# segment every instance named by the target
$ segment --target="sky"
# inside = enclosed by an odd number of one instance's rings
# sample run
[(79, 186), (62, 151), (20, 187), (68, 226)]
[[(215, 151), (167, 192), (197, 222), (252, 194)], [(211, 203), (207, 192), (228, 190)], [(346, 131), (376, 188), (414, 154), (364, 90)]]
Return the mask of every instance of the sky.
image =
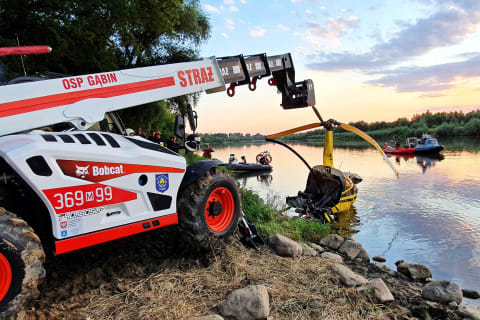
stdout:
[[(211, 25), (211, 37), (200, 46), (200, 55), (217, 57), (265, 53), (269, 56), (291, 52), (295, 68), (296, 81), (312, 79), (315, 87), (316, 105), (325, 120), (332, 118), (341, 122), (366, 121), (393, 121), (401, 117), (410, 118), (417, 113), (461, 110), (465, 112), (480, 108), (480, 0), (349, 0), (201, 0), (200, 5), (209, 18)], [(257, 91), (251, 92), (247, 86), (237, 87), (235, 97), (229, 98), (225, 92), (202, 95), (196, 109), (199, 114), (199, 133), (234, 132), (268, 134), (315, 122), (316, 118), (311, 108), (284, 110), (280, 107), (281, 97), (274, 87), (268, 86), (266, 78), (257, 82)]]

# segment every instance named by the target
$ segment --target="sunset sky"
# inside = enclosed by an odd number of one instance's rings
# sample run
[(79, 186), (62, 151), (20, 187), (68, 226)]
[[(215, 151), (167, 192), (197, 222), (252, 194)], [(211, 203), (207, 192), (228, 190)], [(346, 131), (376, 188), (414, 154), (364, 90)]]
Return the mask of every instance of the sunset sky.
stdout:
[[(369, 122), (381, 120), (391, 121), (401, 117), (410, 118), (414, 113), (459, 110), (468, 111), (480, 107), (480, 0), (442, 0), (338, 1), (316, 0), (201, 0), (202, 9), (208, 13), (212, 27), (211, 37), (201, 48), (201, 56), (224, 56), (261, 53), (273, 55), (291, 52), (296, 70), (296, 81), (310, 79), (314, 81), (317, 105), (324, 118), (332, 118), (344, 122), (363, 120)], [(257, 90), (251, 93), (246, 86), (237, 88), (235, 97), (229, 98), (226, 93), (202, 94), (198, 107), (200, 132), (235, 132), (267, 134), (316, 121), (311, 109), (284, 110), (280, 107), (281, 97), (264, 79), (257, 83)]]

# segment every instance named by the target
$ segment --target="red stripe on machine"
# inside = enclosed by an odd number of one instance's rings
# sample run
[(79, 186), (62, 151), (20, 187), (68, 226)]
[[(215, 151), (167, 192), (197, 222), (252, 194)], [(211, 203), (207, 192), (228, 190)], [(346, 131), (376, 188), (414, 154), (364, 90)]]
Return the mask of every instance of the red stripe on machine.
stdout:
[(144, 173), (149, 172), (166, 173), (164, 172), (180, 173), (184, 172), (184, 169), (156, 166), (131, 164), (111, 163), (70, 160), (56, 160), (65, 175), (93, 182), (99, 182), (135, 173)]
[(174, 77), (166, 77), (158, 79), (142, 81), (126, 84), (112, 86), (64, 93), (45, 96), (17, 101), (4, 103), (0, 104), (0, 118), (3, 117), (46, 109), (72, 104), (83, 100), (95, 98), (107, 98), (129, 94), (172, 86), (176, 85)]
[(73, 238), (57, 241), (55, 244), (57, 255), (102, 243), (155, 229), (178, 223), (178, 215), (177, 213), (144, 221), (110, 229), (79, 236)]
[(50, 189), (42, 190), (50, 202), (57, 214), (91, 208), (100, 206), (126, 202), (137, 199), (137, 193), (101, 184), (89, 184), (84, 185)]

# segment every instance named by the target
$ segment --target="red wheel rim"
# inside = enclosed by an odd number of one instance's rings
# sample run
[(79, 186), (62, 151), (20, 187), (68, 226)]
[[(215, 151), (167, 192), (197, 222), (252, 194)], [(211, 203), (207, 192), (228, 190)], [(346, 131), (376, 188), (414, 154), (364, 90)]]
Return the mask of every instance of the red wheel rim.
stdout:
[(229, 189), (222, 187), (218, 187), (212, 191), (207, 200), (205, 210), (205, 214), (206, 222), (210, 230), (214, 232), (222, 232), (228, 229), (234, 216), (235, 208), (235, 204), (233, 196)]
[(6, 295), (10, 287), (12, 279), (12, 274), (10, 265), (8, 261), (4, 255), (0, 253), (0, 300), (1, 302)]

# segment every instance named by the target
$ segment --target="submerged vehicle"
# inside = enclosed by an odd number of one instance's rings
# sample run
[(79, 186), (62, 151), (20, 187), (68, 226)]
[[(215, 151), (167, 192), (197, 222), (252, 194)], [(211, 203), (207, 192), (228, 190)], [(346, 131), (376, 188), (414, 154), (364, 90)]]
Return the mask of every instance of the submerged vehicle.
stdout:
[(411, 137), (407, 138), (407, 144), (410, 148), (414, 148), (414, 153), (418, 154), (421, 153), (437, 153), (441, 152), (444, 148), (445, 147), (439, 144), (437, 139), (428, 134), (423, 134), (421, 138)]

